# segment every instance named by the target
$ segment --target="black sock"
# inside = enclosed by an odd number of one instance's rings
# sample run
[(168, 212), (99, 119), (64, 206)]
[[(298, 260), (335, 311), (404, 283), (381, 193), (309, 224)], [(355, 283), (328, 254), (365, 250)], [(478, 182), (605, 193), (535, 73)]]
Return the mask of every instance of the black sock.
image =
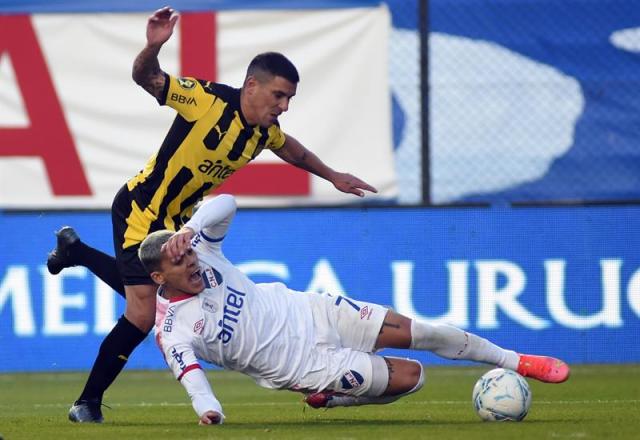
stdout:
[(123, 315), (102, 343), (97, 357), (95, 361), (86, 384), (78, 400), (97, 399), (101, 401), (104, 393), (118, 375), (125, 365), (130, 355), (133, 351), (145, 338), (147, 334), (143, 332), (126, 319)]
[(81, 265), (86, 267), (99, 278), (108, 285), (121, 296), (126, 299), (124, 285), (116, 264), (115, 258), (87, 245), (83, 241), (78, 241), (69, 248), (70, 252), (71, 262), (76, 265)]

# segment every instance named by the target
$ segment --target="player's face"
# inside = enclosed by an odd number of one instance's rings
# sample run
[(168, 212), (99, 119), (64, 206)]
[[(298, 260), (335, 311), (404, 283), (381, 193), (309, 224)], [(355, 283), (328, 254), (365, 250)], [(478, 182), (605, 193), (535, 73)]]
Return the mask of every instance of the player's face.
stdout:
[(247, 82), (246, 90), (249, 112), (245, 116), (250, 124), (255, 125), (259, 125), (266, 128), (276, 123), (280, 115), (288, 110), (289, 104), (291, 99), (296, 93), (297, 85), (282, 77), (278, 76), (274, 76), (261, 81), (251, 76)]
[(184, 255), (175, 262), (173, 262), (164, 254), (161, 265), (162, 269), (161, 273), (164, 283), (166, 289), (170, 289), (175, 293), (191, 294), (194, 295), (200, 293), (205, 287), (201, 274), (197, 256), (193, 249), (188, 249)]

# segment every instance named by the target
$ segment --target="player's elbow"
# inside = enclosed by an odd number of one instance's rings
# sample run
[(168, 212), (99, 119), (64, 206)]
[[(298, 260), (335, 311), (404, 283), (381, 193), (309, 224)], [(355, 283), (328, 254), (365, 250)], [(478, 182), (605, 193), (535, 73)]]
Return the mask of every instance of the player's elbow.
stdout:
[(226, 204), (230, 212), (235, 212), (237, 209), (237, 202), (234, 196), (229, 194), (220, 194), (217, 198), (220, 202)]
[(135, 63), (132, 69), (132, 78), (135, 83), (142, 87), (144, 87), (146, 76), (142, 70), (137, 68), (136, 69), (136, 67)]

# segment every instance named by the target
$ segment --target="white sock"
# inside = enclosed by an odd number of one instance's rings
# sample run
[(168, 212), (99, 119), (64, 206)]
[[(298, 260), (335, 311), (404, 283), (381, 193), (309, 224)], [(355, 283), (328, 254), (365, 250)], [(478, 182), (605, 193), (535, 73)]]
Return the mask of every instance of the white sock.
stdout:
[(517, 369), (519, 357), (516, 352), (504, 349), (483, 338), (450, 325), (440, 324), (431, 324), (413, 319), (411, 325), (412, 340), (410, 348), (420, 350), (427, 350), (447, 359), (476, 361), (495, 365), (513, 370)]

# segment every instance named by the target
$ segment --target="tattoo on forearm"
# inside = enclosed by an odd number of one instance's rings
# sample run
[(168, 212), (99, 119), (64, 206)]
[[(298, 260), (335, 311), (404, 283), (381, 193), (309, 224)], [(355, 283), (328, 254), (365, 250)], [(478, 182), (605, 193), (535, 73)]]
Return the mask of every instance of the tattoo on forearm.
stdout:
[(400, 325), (399, 324), (395, 324), (384, 321), (380, 330), (379, 334), (383, 334), (385, 327), (395, 328), (396, 329), (400, 329)]
[(165, 78), (162, 74), (157, 56), (160, 48), (145, 47), (136, 58), (134, 62), (132, 75), (135, 81), (152, 95), (157, 97), (163, 90)]

